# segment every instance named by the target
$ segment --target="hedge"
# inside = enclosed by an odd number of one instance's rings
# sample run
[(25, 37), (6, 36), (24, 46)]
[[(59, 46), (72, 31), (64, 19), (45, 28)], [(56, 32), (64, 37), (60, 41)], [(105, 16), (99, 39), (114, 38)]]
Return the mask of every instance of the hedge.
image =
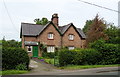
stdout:
[(50, 53), (46, 52), (42, 52), (42, 57), (47, 58), (54, 58), (55, 54), (54, 52), (48, 52)]
[(10, 48), (12, 47), (8, 48), (4, 47), (2, 49), (2, 68), (3, 70), (16, 69), (16, 67), (19, 67), (17, 66), (21, 64), (25, 65), (25, 66), (28, 70), (29, 66), (29, 57), (26, 51), (21, 48), (12, 48), (14, 47)]
[(59, 52), (59, 62), (60, 66), (63, 66), (71, 64), (76, 65), (87, 65), (90, 64), (88, 65), (98, 64), (98, 63), (100, 60), (101, 54), (97, 51), (94, 49), (81, 49), (71, 50), (65, 49), (61, 49)]
[(90, 44), (90, 47), (95, 49), (101, 53), (102, 55), (101, 59), (103, 59), (98, 63), (101, 64), (120, 64), (120, 49), (118, 44), (109, 44), (104, 42), (106, 41), (102, 40), (99, 40), (95, 41), (95, 42)]

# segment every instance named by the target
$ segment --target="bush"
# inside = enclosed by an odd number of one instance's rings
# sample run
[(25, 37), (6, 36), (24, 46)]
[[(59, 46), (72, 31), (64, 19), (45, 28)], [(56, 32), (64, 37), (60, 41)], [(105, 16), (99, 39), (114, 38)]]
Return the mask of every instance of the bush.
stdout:
[(101, 60), (100, 64), (120, 64), (120, 49), (119, 49), (117, 44), (105, 44), (103, 48), (100, 52), (102, 53), (102, 62)]
[(77, 65), (81, 65), (90, 64), (88, 65), (93, 64), (98, 64), (98, 63), (100, 59), (99, 59), (101, 56), (99, 52), (93, 49), (78, 49), (74, 50), (62, 49), (61, 51), (60, 49), (59, 56), (59, 62), (60, 66), (68, 65), (69, 64)]
[(27, 68), (25, 64), (20, 64), (16, 66), (16, 70), (27, 70)]
[(99, 64), (120, 64), (120, 49), (118, 44), (108, 44), (104, 42), (106, 41), (102, 40), (99, 40), (95, 41), (95, 42), (90, 44), (90, 47), (95, 49), (99, 51), (102, 55), (101, 58), (101, 62), (100, 60)]
[(19, 65), (20, 64), (24, 64), (27, 69), (29, 68), (29, 57), (26, 51), (21, 48), (10, 48), (12, 47), (8, 48), (3, 47), (2, 50), (2, 68), (3, 70), (16, 69)]
[(38, 59), (45, 59), (42, 57), (38, 57)]
[(50, 52), (50, 53), (47, 52), (43, 52), (42, 55), (44, 58), (54, 58), (55, 54), (54, 52)]

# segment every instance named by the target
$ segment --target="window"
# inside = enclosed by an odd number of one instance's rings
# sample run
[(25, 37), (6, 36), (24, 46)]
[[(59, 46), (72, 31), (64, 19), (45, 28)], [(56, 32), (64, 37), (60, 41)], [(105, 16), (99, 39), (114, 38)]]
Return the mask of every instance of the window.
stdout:
[(69, 40), (74, 40), (74, 35), (72, 34), (69, 35)]
[(48, 39), (53, 39), (53, 33), (49, 33), (48, 35)]
[(73, 46), (68, 47), (69, 50), (72, 50), (76, 47)]
[(32, 52), (32, 46), (27, 46), (27, 50), (28, 52)]
[(54, 46), (48, 46), (47, 48), (47, 52), (54, 52), (54, 48), (55, 50)]

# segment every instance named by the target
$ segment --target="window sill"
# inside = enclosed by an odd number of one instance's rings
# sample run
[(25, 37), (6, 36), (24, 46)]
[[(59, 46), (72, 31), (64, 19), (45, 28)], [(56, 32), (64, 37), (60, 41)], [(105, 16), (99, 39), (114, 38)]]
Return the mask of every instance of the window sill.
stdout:
[(53, 39), (49, 39), (48, 37), (48, 40), (55, 40)]
[(73, 40), (68, 40), (71, 41), (75, 41)]
[(33, 51), (28, 51), (26, 52), (31, 53)]

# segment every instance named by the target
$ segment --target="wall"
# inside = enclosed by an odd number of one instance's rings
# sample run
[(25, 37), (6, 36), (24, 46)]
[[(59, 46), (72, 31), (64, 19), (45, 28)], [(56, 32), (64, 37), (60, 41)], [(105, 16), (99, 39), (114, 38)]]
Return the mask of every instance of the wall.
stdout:
[[(43, 42), (47, 45), (60, 46), (61, 46), (61, 37), (57, 30), (56, 30), (52, 24), (51, 24), (38, 36), (37, 40), (38, 38), (38, 41)], [(54, 39), (48, 39), (48, 33), (50, 33), (51, 31), (54, 35)]]
[[(63, 42), (63, 46), (73, 46), (77, 48), (81, 48), (82, 46), (82, 42), (81, 38), (80, 38), (78, 33), (77, 33), (73, 27), (72, 25), (66, 32), (63, 37), (62, 40), (63, 38), (62, 44)], [(69, 40), (68, 38), (69, 34), (74, 34), (74, 40)]]

